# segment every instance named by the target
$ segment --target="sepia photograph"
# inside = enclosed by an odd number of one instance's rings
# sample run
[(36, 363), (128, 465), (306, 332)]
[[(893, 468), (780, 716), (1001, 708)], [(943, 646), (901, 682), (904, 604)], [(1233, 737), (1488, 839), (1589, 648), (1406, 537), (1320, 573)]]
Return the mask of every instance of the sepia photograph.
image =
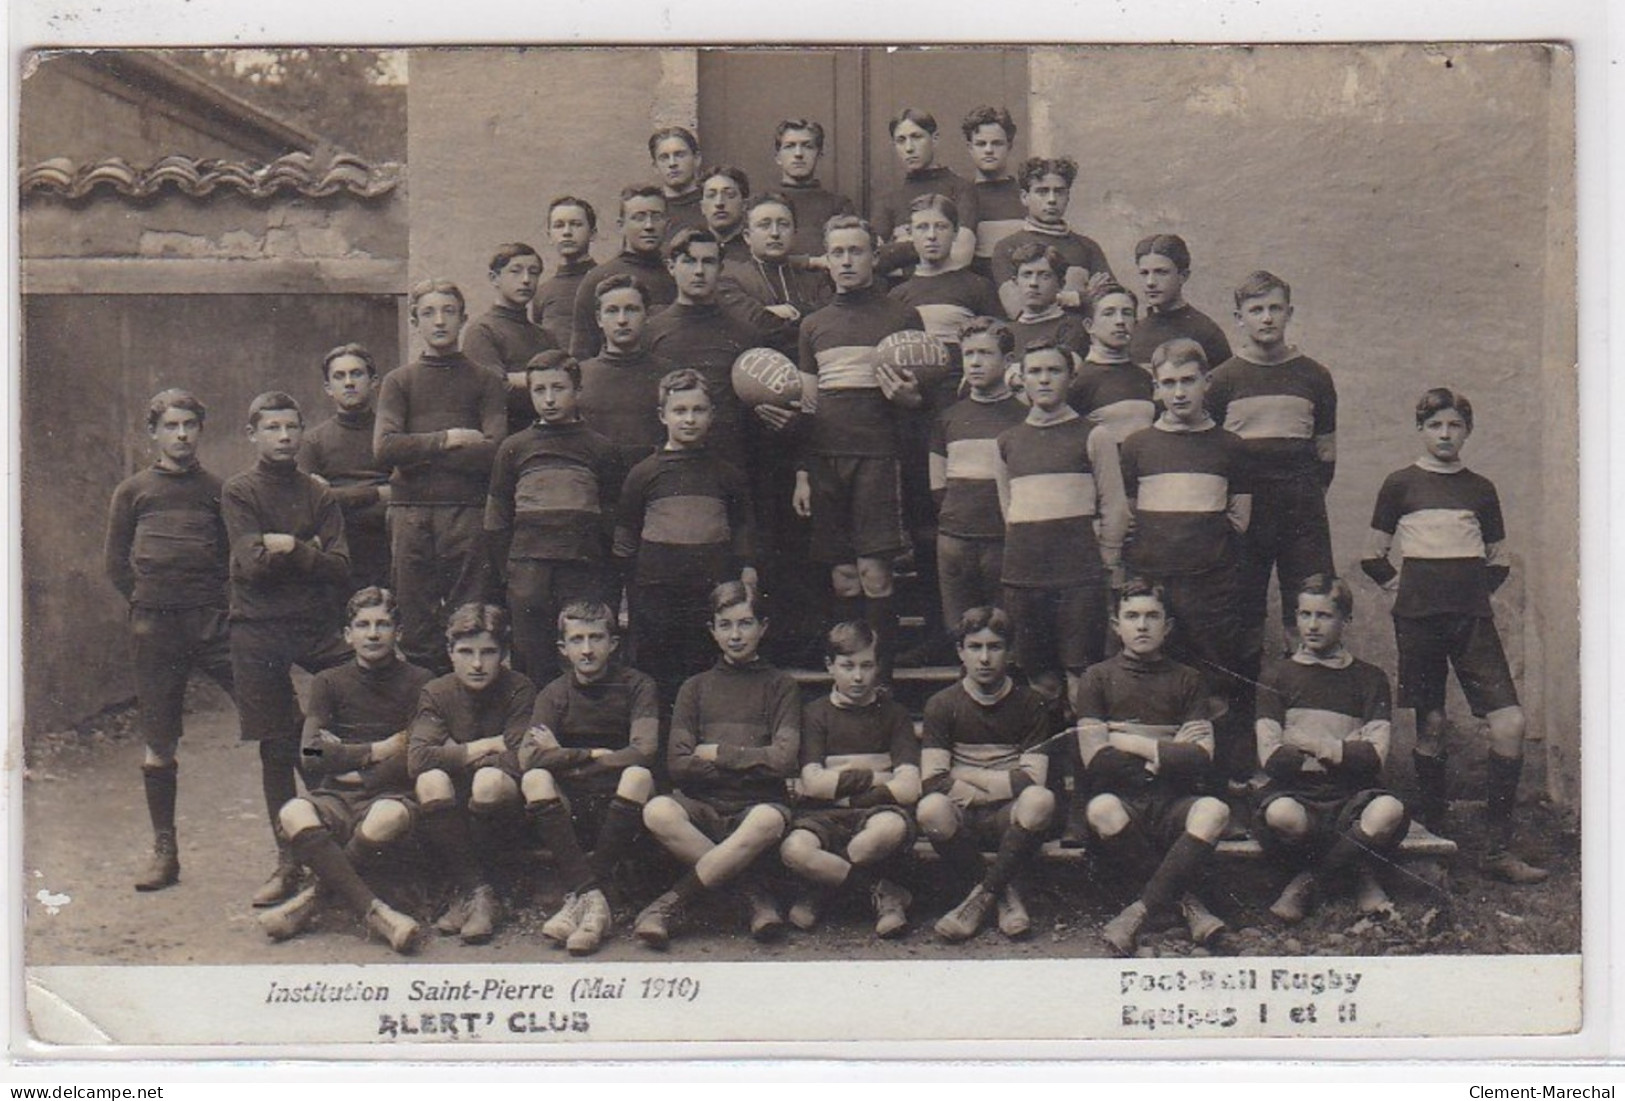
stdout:
[(21, 1046), (59, 1059), (111, 1047), (274, 1048), (385, 1059), (397, 1044), (440, 1044), (447, 1058), (511, 1044), (527, 1059), (605, 1043), (1568, 1036), (1582, 1029), (1582, 874), (1582, 781), (1575, 54), (1559, 41), (1251, 45), (222, 47), (37, 49), (23, 57), (18, 98), (20, 574)]

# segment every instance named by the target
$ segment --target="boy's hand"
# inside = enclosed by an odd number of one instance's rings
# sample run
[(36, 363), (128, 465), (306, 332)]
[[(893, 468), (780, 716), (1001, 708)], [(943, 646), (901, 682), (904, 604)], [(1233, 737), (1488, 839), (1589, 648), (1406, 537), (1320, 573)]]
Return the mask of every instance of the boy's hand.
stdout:
[(476, 429), (459, 427), (445, 430), (445, 448), (449, 450), (475, 446), (484, 442), (485, 438), (482, 432)]
[(765, 311), (783, 319), (794, 322), (800, 320), (802, 314), (793, 304), (784, 303), (766, 307)]
[(797, 516), (808, 519), (812, 514), (809, 474), (805, 471), (798, 471), (796, 475), (796, 483), (792, 500), (793, 509)]
[(475, 740), (466, 744), (468, 759), (471, 764), (485, 757), (499, 755), (507, 749), (503, 736), (497, 735)]
[(702, 744), (697, 746), (694, 753), (695, 758), (704, 761), (715, 762), (718, 758), (719, 745), (712, 743)]
[(293, 552), (297, 544), (297, 540), (291, 534), (277, 533), (267, 533), (262, 536), (262, 540), (268, 554), (273, 555), (287, 554)]
[(755, 407), (755, 416), (773, 431), (778, 432), (785, 430), (796, 418), (799, 414), (799, 410), (793, 405), (762, 404)]
[(918, 408), (923, 401), (917, 380), (912, 371), (905, 368), (895, 369), (883, 364), (877, 367), (876, 373), (883, 396), (889, 401), (909, 409)]
[(331, 483), (322, 475), (315, 473), (311, 473), (307, 476), (319, 484), (325, 487), (330, 487)]
[(407, 746), (407, 737), (405, 731), (400, 731), (387, 738), (373, 743), (370, 752), (370, 757), (373, 762), (380, 762), (405, 754)]
[(379, 503), (386, 504), (390, 502), (392, 495), (392, 486), (386, 482), (376, 487), (377, 493), (377, 498)]
[(528, 388), (528, 372), (524, 371), (509, 371), (506, 375), (507, 384), (511, 390), (520, 391), (526, 391)]

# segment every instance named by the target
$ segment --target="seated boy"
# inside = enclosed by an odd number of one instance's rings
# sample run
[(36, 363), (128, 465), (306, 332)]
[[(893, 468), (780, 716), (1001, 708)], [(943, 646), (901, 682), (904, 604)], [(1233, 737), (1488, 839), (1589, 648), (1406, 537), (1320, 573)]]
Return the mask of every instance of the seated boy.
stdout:
[[(658, 749), (658, 700), (653, 679), (614, 660), (619, 643), (615, 613), (604, 603), (578, 601), (566, 605), (557, 617), (558, 648), (568, 668), (538, 693), (529, 731), (519, 751), (520, 786), (534, 830), (551, 853), (566, 888), (564, 905), (542, 926), (542, 934), (578, 956), (595, 952), (613, 922), (606, 891), (641, 830), (643, 810), (654, 790), (652, 769)], [(582, 850), (590, 841), (591, 857)]]
[(1117, 282), (1102, 249), (1093, 239), (1072, 231), (1065, 218), (1079, 167), (1071, 157), (1030, 158), (1021, 164), (1016, 177), (1026, 214), (1022, 227), (1003, 237), (993, 251), (991, 276), (1010, 317), (1015, 317), (1022, 300), (1009, 288), (1021, 263), (1013, 255), (1014, 251), (1036, 243), (1055, 249), (1063, 261), (1059, 273), (1066, 278), (1061, 305), (1076, 310), (1091, 283), (1107, 280)]
[(1389, 682), (1381, 669), (1352, 657), (1341, 641), (1353, 611), (1353, 594), (1342, 578), (1315, 575), (1305, 581), (1295, 598), (1300, 648), (1292, 657), (1267, 669), (1258, 692), (1257, 759), (1271, 780), (1261, 792), (1253, 832), (1265, 850), (1297, 871), (1270, 911), (1289, 924), (1303, 919), (1319, 886), (1353, 871), (1357, 875), (1359, 911), (1368, 915), (1391, 908), (1376, 875), (1377, 866), (1402, 842), (1409, 826), (1404, 805), (1381, 785), (1381, 776), (1391, 745)]
[(1060, 300), (1063, 283), (1070, 268), (1060, 252), (1042, 241), (1033, 241), (1010, 249), (1009, 256), (1013, 273), (1011, 277), (1016, 308), (1010, 311), (1010, 326), (1015, 339), (1018, 357), (1028, 346), (1042, 342), (1053, 343), (1065, 348), (1080, 361), (1088, 350), (1090, 338), (1079, 314), (1063, 309)]
[[(1061, 729), (1057, 708), (1038, 691), (1014, 684), (1008, 674), (1014, 628), (1002, 609), (984, 606), (968, 609), (957, 625), (958, 653), (964, 672), (962, 681), (933, 695), (926, 705), (921, 756), (922, 792), (915, 816), (958, 889), (974, 884), (961, 902), (935, 924), (937, 934), (951, 943), (974, 938), (990, 912), (997, 909), (999, 931), (1012, 938), (1028, 934), (1032, 922), (1014, 882), (1038, 849), (1056, 811), (1056, 798), (1047, 783), (1049, 756), (1043, 745)], [(984, 846), (998, 851), (991, 864), (982, 856)]]
[(296, 773), (302, 718), (290, 673), (295, 664), (312, 673), (344, 662), (351, 655), (341, 636), (342, 588), (348, 583), (350, 567), (340, 508), (327, 487), (297, 469), (296, 460), (304, 423), (296, 400), (282, 391), (259, 394), (249, 406), (248, 433), (258, 456), (255, 466), (228, 479), (222, 490), (222, 513), (231, 552), (231, 657), (242, 739), (258, 743), (265, 803), (279, 850), (277, 868), (251, 899), (256, 907), (268, 907), (289, 898), (297, 889), (300, 872), (278, 823), (281, 808), (297, 795)]
[(913, 842), (912, 809), (920, 797), (919, 745), (907, 710), (879, 689), (875, 634), (863, 620), (835, 625), (826, 636), (825, 665), (833, 680), (831, 692), (803, 707), (799, 792), (795, 817), (780, 850), (784, 864), (809, 884), (789, 913), (790, 923), (803, 930), (814, 928), (828, 899), (838, 890), (869, 893), (877, 916), (876, 934), (882, 938), (900, 935), (907, 927), (910, 892), (881, 875), (886, 862)]
[(648, 947), (665, 948), (680, 908), (707, 892), (737, 881), (750, 911), (750, 934), (763, 941), (780, 935), (784, 921), (772, 896), (751, 870), (755, 862), (780, 842), (792, 818), (786, 804), (786, 780), (794, 774), (800, 739), (799, 693), (793, 678), (763, 661), (757, 653), (767, 626), (756, 593), (739, 581), (718, 584), (710, 598), (710, 632), (722, 655), (714, 667), (685, 681), (676, 698), (669, 735), (668, 766), (676, 791), (648, 802), (643, 820), (655, 840), (691, 869), (638, 915), (633, 932)]
[(1021, 184), (1008, 170), (1017, 127), (1008, 109), (984, 105), (972, 109), (960, 123), (975, 170), (974, 182), (979, 212), (973, 269), (986, 279), (991, 276), (993, 254), (998, 243), (1023, 227), (1026, 212), (1021, 193)]
[(552, 337), (530, 318), (530, 308), (540, 284), (543, 266), (539, 253), (527, 243), (517, 242), (500, 245), (489, 262), (489, 277), (498, 298), (489, 311), (468, 324), (462, 333), (461, 350), (470, 360), (504, 374), (507, 384), (508, 430), (510, 434), (530, 425), (535, 420), (525, 378), (525, 366), (535, 355), (559, 347)]
[(389, 584), (390, 558), (386, 511), (391, 496), (390, 471), (375, 459), (373, 444), (376, 421), (374, 401), (379, 379), (374, 357), (363, 345), (350, 343), (332, 349), (324, 356), (322, 365), (324, 389), (335, 405), (335, 416), (303, 434), (298, 460), (299, 469), (326, 484), (341, 508), (351, 561), (350, 590)]
[(1203, 946), (1223, 931), (1224, 925), (1189, 890), (1207, 868), (1230, 819), (1224, 801), (1200, 794), (1212, 762), (1213, 736), (1206, 683), (1194, 669), (1171, 661), (1162, 653), (1171, 625), (1166, 597), (1159, 586), (1132, 578), (1122, 588), (1112, 623), (1124, 649), (1086, 671), (1074, 700), (1079, 756), (1094, 794), (1087, 803), (1086, 820), (1105, 855), (1131, 883), (1144, 883), (1138, 898), (1102, 928), (1102, 936), (1119, 955), (1133, 956), (1139, 931), (1149, 917), (1178, 909), (1184, 914), (1192, 941)]
[(575, 297), (582, 279), (595, 265), (589, 247), (596, 233), (597, 213), (588, 201), (572, 195), (564, 195), (552, 199), (547, 209), (547, 229), (550, 242), (557, 257), (553, 275), (540, 284), (531, 303), (531, 318), (553, 341), (553, 347), (568, 348), (570, 343)]
[(1182, 337), (1195, 340), (1202, 347), (1210, 367), (1222, 364), (1231, 357), (1232, 351), (1227, 337), (1219, 325), (1184, 299), (1183, 288), (1191, 276), (1191, 253), (1182, 237), (1172, 234), (1155, 234), (1141, 239), (1135, 246), (1135, 259), (1147, 309), (1136, 325), (1129, 346), (1129, 357), (1137, 364), (1148, 364), (1155, 349), (1167, 341)]
[(189, 672), (196, 667), (232, 693), (233, 686), (226, 599), (229, 544), (221, 516), (222, 481), (201, 467), (196, 455), (206, 410), (190, 392), (167, 388), (150, 401), (145, 422), (158, 454), (154, 465), (119, 483), (111, 501), (105, 548), (106, 573), (128, 604), (139, 726), (146, 748), (141, 771), (155, 843), (150, 863), (134, 886), (141, 891), (161, 890), (178, 882), (180, 872), (175, 826), (178, 766), (175, 754), (182, 734), (183, 705)]
[[(1453, 667), (1474, 716), (1487, 719), (1489, 732), (1487, 817), (1490, 837), (1480, 870), (1494, 878), (1516, 884), (1540, 883), (1549, 874), (1510, 851), (1527, 723), (1493, 618), (1490, 595), (1506, 581), (1511, 569), (1502, 559), (1505, 528), (1494, 483), (1463, 466), (1461, 451), (1473, 428), (1473, 408), (1465, 396), (1445, 388), (1428, 390), (1417, 404), (1415, 418), (1425, 454), (1412, 465), (1388, 476), (1378, 494), (1362, 570), (1395, 597), (1392, 606), (1398, 652), (1398, 704), (1416, 712), (1417, 740), (1414, 759), (1420, 797), (1416, 816), (1432, 829), (1442, 829), (1448, 808), (1445, 694), (1448, 670)], [(1388, 559), (1397, 536), (1403, 564), (1397, 570)]]
[(308, 781), (308, 795), (285, 803), (278, 817), (295, 859), (315, 873), (317, 882), (258, 919), (269, 937), (283, 941), (301, 932), (318, 913), (324, 896), (336, 896), (399, 953), (413, 952), (421, 937), (419, 923), (381, 902), (364, 877), (388, 848), (407, 838), (417, 810), (407, 769), (407, 730), (421, 693), (433, 674), (399, 659), (395, 651), (396, 605), (389, 590), (368, 586), (349, 599), (343, 638), (355, 650), (355, 661), (317, 673), (312, 683), (301, 743), (302, 770)]
[(509, 642), (507, 618), (501, 607), (469, 603), (452, 612), (445, 633), (452, 672), (425, 685), (408, 732), (407, 762), (419, 806), (421, 835), (459, 893), (435, 925), (442, 934), (458, 934), (468, 945), (491, 940), (499, 918), (498, 902), (490, 881), (489, 859), (497, 820), (517, 814), (521, 804), (517, 751), (528, 728), (537, 693), (530, 679), (504, 666)]
[(581, 416), (616, 445), (626, 470), (659, 449), (666, 436), (659, 418), (659, 381), (677, 365), (649, 352), (642, 339), (649, 312), (647, 289), (639, 279), (626, 273), (608, 277), (597, 285), (595, 319), (603, 337), (601, 353), (581, 363), (582, 384), (579, 405)]
[(502, 441), (494, 465), (484, 519), (494, 566), (506, 586), (517, 668), (535, 679), (550, 679), (556, 668), (556, 649), (549, 626), (557, 621), (559, 609), (572, 600), (604, 600), (609, 590), (606, 575), (616, 498), (624, 476), (615, 444), (587, 426), (577, 412), (582, 368), (565, 352), (555, 350), (538, 354), (526, 368), (535, 423)]
[(1148, 372), (1129, 358), (1128, 347), (1137, 312), (1137, 302), (1131, 291), (1110, 282), (1096, 285), (1084, 297), (1083, 324), (1090, 341), (1084, 359), (1067, 397), (1072, 407), (1095, 424), (1105, 427), (1119, 442), (1136, 431), (1150, 427), (1157, 411), (1153, 399), (1154, 384)]

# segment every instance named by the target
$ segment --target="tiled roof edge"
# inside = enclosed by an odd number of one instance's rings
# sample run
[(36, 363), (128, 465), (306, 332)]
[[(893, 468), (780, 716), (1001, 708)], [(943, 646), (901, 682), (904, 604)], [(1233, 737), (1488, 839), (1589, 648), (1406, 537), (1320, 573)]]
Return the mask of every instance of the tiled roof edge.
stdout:
[(117, 156), (76, 167), (70, 158), (51, 158), (22, 171), (19, 190), (22, 197), (51, 196), (75, 200), (87, 197), (98, 187), (109, 187), (122, 196), (139, 200), (154, 197), (169, 186), (191, 197), (206, 197), (223, 188), (259, 200), (290, 193), (313, 198), (344, 194), (362, 199), (374, 199), (392, 192), (400, 182), (403, 167), (395, 163), (373, 165), (344, 152), (334, 155), (320, 168), (311, 154), (294, 151), (263, 165), (251, 162), (169, 155), (147, 168), (137, 168)]

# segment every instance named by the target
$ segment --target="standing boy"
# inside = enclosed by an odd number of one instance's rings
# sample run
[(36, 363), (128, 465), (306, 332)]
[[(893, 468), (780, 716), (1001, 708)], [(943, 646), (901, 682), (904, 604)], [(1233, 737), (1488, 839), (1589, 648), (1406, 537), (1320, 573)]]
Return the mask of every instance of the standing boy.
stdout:
[(779, 189), (791, 202), (796, 227), (789, 251), (797, 255), (821, 255), (824, 250), (823, 227), (830, 217), (855, 214), (855, 208), (849, 198), (825, 189), (817, 178), (817, 166), (824, 150), (825, 130), (820, 123), (802, 118), (780, 120), (774, 130), (775, 160), (781, 172)]
[(386, 375), (380, 392), (374, 439), (375, 460), (391, 468), (390, 524), (395, 587), (401, 610), (400, 645), (407, 658), (432, 670), (445, 669), (445, 652), (438, 642), (446, 610), (485, 598), (490, 570), (483, 529), (483, 516), (492, 463), (508, 425), (503, 376), (472, 361), (458, 351), (458, 335), (466, 316), (464, 297), (456, 285), (444, 280), (426, 280), (414, 286), (409, 296), (410, 319), (426, 347), (417, 360)]
[(1183, 238), (1173, 234), (1154, 234), (1141, 239), (1135, 246), (1135, 259), (1147, 309), (1135, 327), (1128, 351), (1134, 363), (1147, 364), (1156, 348), (1167, 341), (1182, 337), (1193, 339), (1201, 345), (1210, 365), (1222, 364), (1232, 357), (1228, 339), (1220, 326), (1184, 299), (1183, 288), (1191, 274), (1190, 252)]
[(992, 255), (992, 278), (1011, 317), (1015, 317), (1020, 301), (1008, 287), (1020, 263), (1011, 255), (1016, 249), (1038, 242), (1056, 250), (1065, 262), (1060, 272), (1067, 276), (1062, 302), (1069, 309), (1077, 308), (1091, 280), (1116, 279), (1102, 250), (1093, 239), (1073, 231), (1065, 218), (1079, 167), (1071, 157), (1033, 158), (1024, 161), (1016, 174), (1026, 215), (1022, 227), (1001, 238)]
[[(800, 319), (826, 304), (834, 291), (826, 274), (792, 263), (789, 255), (802, 237), (801, 223), (790, 198), (778, 192), (767, 192), (752, 199), (746, 207), (743, 237), (750, 255), (742, 259), (725, 259), (717, 297), (725, 309), (742, 318), (759, 333), (761, 342), (793, 358), (797, 353)], [(820, 228), (816, 251), (821, 255), (823, 247)]]
[(667, 232), (674, 233), (683, 228), (706, 228), (699, 179), (702, 159), (697, 137), (687, 127), (671, 126), (656, 130), (648, 140), (649, 152), (659, 183), (669, 221)]
[(389, 473), (374, 457), (373, 443), (376, 421), (374, 402), (378, 381), (375, 359), (364, 346), (351, 343), (332, 349), (323, 358), (324, 389), (335, 405), (335, 416), (303, 434), (298, 461), (299, 469), (321, 480), (332, 492), (341, 509), (351, 561), (351, 592), (370, 586), (387, 586), (391, 572), (386, 514), (391, 492)]
[(226, 601), (228, 542), (221, 515), (222, 481), (202, 468), (196, 456), (207, 410), (195, 396), (185, 390), (165, 389), (150, 401), (145, 422), (158, 454), (153, 466), (121, 482), (112, 497), (105, 546), (106, 571), (114, 586), (130, 605), (130, 629), (140, 729), (146, 747), (141, 771), (154, 838), (152, 859), (134, 886), (141, 891), (161, 890), (178, 882), (180, 870), (175, 825), (178, 768), (176, 753), (182, 732), (183, 703), (189, 672), (196, 666), (231, 693), (233, 688)]
[(1104, 427), (1119, 441), (1144, 428), (1150, 427), (1156, 414), (1151, 375), (1130, 358), (1128, 350), (1139, 306), (1133, 293), (1113, 282), (1102, 282), (1090, 289), (1084, 297), (1083, 326), (1089, 337), (1089, 347), (1068, 395), (1070, 405), (1093, 423)]
[[(1522, 768), (1526, 721), (1494, 622), (1490, 598), (1511, 573), (1503, 558), (1505, 530), (1497, 492), (1490, 480), (1465, 468), (1460, 453), (1473, 427), (1473, 408), (1465, 396), (1442, 387), (1427, 391), (1418, 403), (1415, 417), (1425, 454), (1411, 466), (1388, 476), (1379, 492), (1362, 569), (1386, 590), (1396, 594), (1392, 607), (1399, 653), (1399, 706), (1415, 709), (1417, 720), (1416, 773), (1421, 796), (1417, 815), (1431, 828), (1442, 827), (1448, 808), (1445, 692), (1449, 667), (1453, 667), (1474, 715), (1488, 722), (1488, 848), (1480, 866), (1487, 875), (1514, 884), (1537, 883), (1548, 875), (1511, 852), (1517, 790)], [(1403, 567), (1396, 569), (1388, 559), (1397, 535)]]
[(1010, 285), (1015, 288), (1015, 308), (1011, 312), (1010, 326), (1016, 342), (1016, 353), (1019, 357), (1028, 346), (1041, 342), (1056, 344), (1066, 349), (1076, 360), (1081, 360), (1089, 348), (1089, 334), (1078, 314), (1062, 308), (1060, 301), (1063, 286), (1070, 268), (1058, 250), (1040, 241), (1029, 241), (1009, 251), (1013, 274)]
[(304, 423), (297, 402), (287, 393), (272, 391), (257, 396), (249, 406), (247, 431), (258, 457), (255, 466), (228, 479), (222, 490), (222, 512), (230, 547), (231, 607), (231, 659), (243, 740), (258, 742), (265, 803), (279, 851), (277, 868), (251, 899), (256, 907), (271, 906), (289, 897), (297, 887), (299, 868), (280, 827), (279, 812), (297, 793), (296, 774), (302, 719), (289, 672), (295, 664), (314, 674), (350, 657), (341, 636), (342, 587), (349, 582), (350, 567), (341, 511), (330, 490), (295, 465)]
[(567, 348), (570, 343), (575, 296), (581, 280), (595, 265), (589, 250), (596, 232), (597, 216), (594, 207), (586, 200), (570, 195), (553, 198), (547, 209), (547, 229), (550, 242), (557, 257), (554, 274), (539, 286), (531, 304), (531, 318), (553, 339), (554, 347)]
[(602, 345), (601, 331), (596, 321), (597, 287), (601, 282), (615, 275), (629, 275), (638, 279), (645, 289), (646, 308), (650, 313), (671, 303), (676, 298), (676, 288), (661, 256), (668, 224), (666, 199), (658, 187), (633, 185), (621, 190), (618, 224), (622, 234), (622, 251), (615, 257), (591, 269), (581, 280), (576, 292), (569, 350), (580, 363), (598, 355)]
[(976, 186), (935, 161), (939, 126), (931, 113), (908, 107), (888, 123), (888, 131), (905, 176), (899, 186), (883, 194), (873, 209), (874, 229), (882, 244), (885, 258), (880, 265), (883, 271), (914, 262), (913, 249), (907, 238), (911, 204), (918, 196), (935, 193), (950, 197), (958, 208), (959, 226), (946, 268), (955, 269), (969, 265), (974, 257), (979, 219)]
[(536, 295), (543, 270), (542, 258), (531, 245), (519, 242), (500, 245), (489, 263), (489, 277), (498, 299), (487, 313), (469, 323), (462, 332), (461, 349), (470, 360), (503, 374), (507, 384), (509, 433), (518, 431), (535, 420), (525, 378), (525, 365), (536, 355), (559, 346), (545, 330), (531, 321), (530, 308)]
[(706, 227), (716, 236), (724, 261), (744, 259), (749, 253), (743, 234), (746, 204), (751, 194), (748, 177), (742, 169), (732, 166), (709, 167), (700, 178), (701, 202)]
[(962, 120), (961, 127), (975, 171), (974, 181), (978, 203), (979, 220), (977, 225), (974, 270), (984, 278), (991, 277), (994, 249), (1001, 240), (1022, 228), (1026, 211), (1021, 195), (1021, 184), (1009, 173), (1009, 162), (1018, 128), (1007, 108), (982, 105), (973, 109)]
[(676, 365), (648, 351), (643, 336), (648, 315), (648, 291), (640, 279), (625, 273), (608, 277), (596, 286), (596, 321), (603, 337), (602, 352), (581, 364), (582, 385), (579, 405), (582, 417), (617, 445), (624, 468), (628, 469), (660, 447), (666, 435), (659, 419), (659, 381)]

